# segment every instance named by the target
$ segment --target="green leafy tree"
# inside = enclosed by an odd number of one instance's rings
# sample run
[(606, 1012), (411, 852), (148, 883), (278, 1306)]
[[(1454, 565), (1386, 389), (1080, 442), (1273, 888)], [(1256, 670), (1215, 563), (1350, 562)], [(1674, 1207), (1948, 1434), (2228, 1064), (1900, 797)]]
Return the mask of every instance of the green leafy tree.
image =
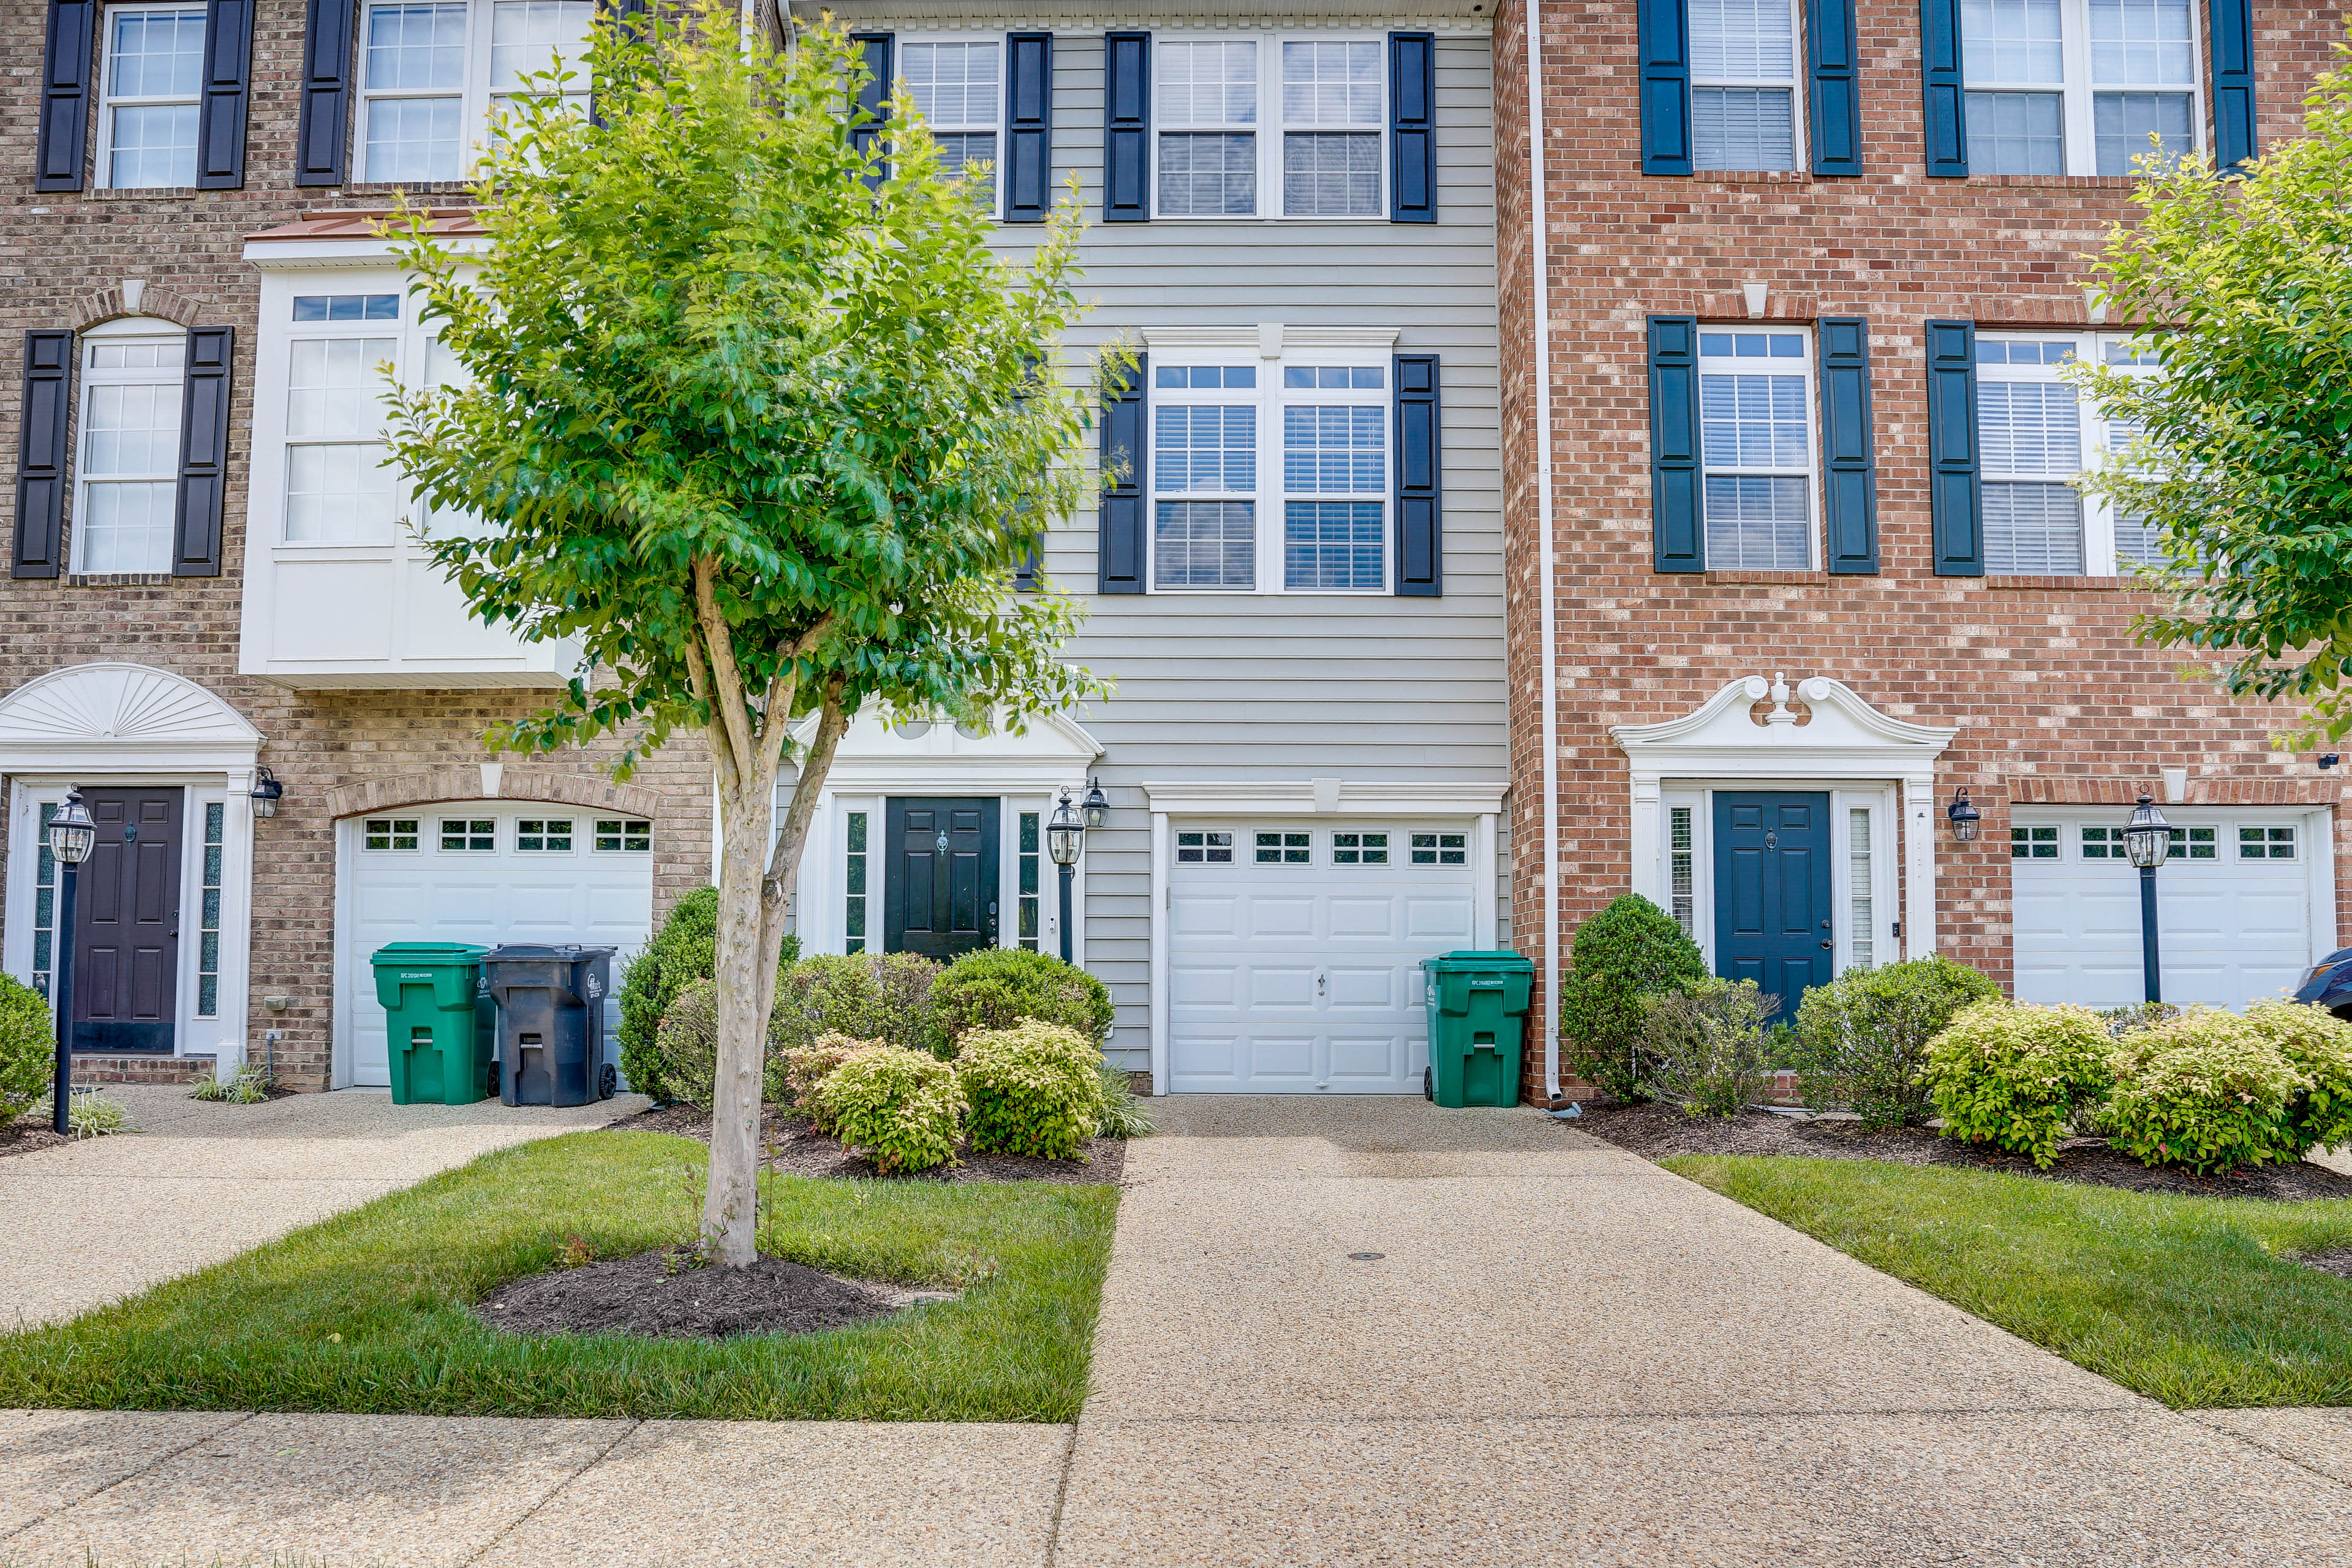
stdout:
[(2168, 602), (2139, 620), (2140, 636), (2159, 646), (2196, 650), (2231, 695), (2292, 702), (2305, 710), (2281, 742), (2311, 743), (2352, 731), (2344, 683), (2352, 648), (2352, 77), (2325, 74), (2306, 103), (2306, 135), (2277, 143), (2240, 179), (2217, 180), (2205, 155), (2144, 163), (2137, 198), (2146, 216), (2112, 231), (2095, 270), (2115, 319), (2177, 327), (2144, 340), (2162, 368), (2154, 377), (2095, 364), (2070, 373), (2110, 419), (2137, 423), (2140, 437), (2083, 483), (2158, 531), (2162, 562), (2143, 571)]
[[(1076, 217), (1058, 214), (1021, 264), (992, 256), (987, 192), (947, 174), (910, 100), (892, 100), (888, 144), (853, 145), (849, 103), (863, 72), (855, 47), (831, 24), (800, 30), (789, 52), (740, 38), (734, 10), (705, 0), (682, 19), (601, 22), (590, 55), (599, 112), (592, 121), (542, 94), (504, 114), (480, 164), (478, 247), (437, 237), (419, 212), (395, 216), (396, 248), (459, 375), (439, 388), (392, 392), (391, 450), (433, 517), (430, 547), (480, 617), (531, 639), (577, 638), (586, 671), (553, 707), (488, 733), (490, 746), (540, 752), (613, 737), (619, 777), (679, 731), (702, 739), (716, 778), (720, 845), (713, 945), (719, 1014), (712, 1153), (702, 1229), (718, 1262), (752, 1262), (761, 1050), (794, 877), (819, 793), (849, 717), (868, 704), (1015, 727), (1102, 688), (1054, 657), (1076, 620), (1066, 597), (1008, 592), (1047, 519), (1086, 505), (1086, 404), (1050, 370), (1075, 320)], [(775, 821), (778, 781), (790, 777), (789, 803)]]

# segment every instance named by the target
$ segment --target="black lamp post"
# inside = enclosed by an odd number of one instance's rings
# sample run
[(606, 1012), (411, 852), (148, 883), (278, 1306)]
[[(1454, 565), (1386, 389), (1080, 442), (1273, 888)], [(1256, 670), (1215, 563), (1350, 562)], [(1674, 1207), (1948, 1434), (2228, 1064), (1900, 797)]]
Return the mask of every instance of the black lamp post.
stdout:
[(1073, 962), (1072, 917), (1074, 868), (1081, 853), (1087, 824), (1066, 790), (1061, 793), (1055, 809), (1046, 826), (1048, 854), (1058, 868), (1059, 891), (1059, 936), (1060, 956), (1065, 963)]
[(53, 1006), (55, 1015), (57, 1047), (53, 1085), (54, 1131), (69, 1135), (73, 965), (78, 867), (89, 856), (95, 842), (94, 824), (75, 785), (47, 827), (47, 847), (60, 868), (58, 907), (55, 927)]
[(2149, 1003), (2161, 1002), (2156, 869), (2169, 855), (2171, 828), (2148, 795), (2142, 793), (2124, 832), (2126, 858), (2139, 870), (2140, 880), (2145, 999)]

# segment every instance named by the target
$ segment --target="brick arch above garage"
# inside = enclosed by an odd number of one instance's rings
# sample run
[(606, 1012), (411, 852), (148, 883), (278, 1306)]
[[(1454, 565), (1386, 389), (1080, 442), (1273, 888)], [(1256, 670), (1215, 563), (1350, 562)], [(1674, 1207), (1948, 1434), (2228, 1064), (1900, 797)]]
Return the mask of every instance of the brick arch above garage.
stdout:
[(455, 766), (393, 774), (336, 786), (326, 793), (328, 813), (335, 818), (440, 803), (499, 799), (566, 805), (592, 810), (607, 810), (649, 819), (661, 816), (667, 802), (659, 792), (641, 786), (620, 784), (595, 775), (492, 764)]

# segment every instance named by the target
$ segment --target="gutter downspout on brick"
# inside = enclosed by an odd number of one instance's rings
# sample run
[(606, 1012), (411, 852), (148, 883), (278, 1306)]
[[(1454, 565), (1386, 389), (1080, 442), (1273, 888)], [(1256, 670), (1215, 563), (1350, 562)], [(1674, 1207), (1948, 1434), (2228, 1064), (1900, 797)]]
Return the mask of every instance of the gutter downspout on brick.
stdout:
[(1554, 546), (1552, 390), (1549, 297), (1548, 227), (1539, 0), (1526, 0), (1528, 119), (1529, 127), (1531, 234), (1538, 540), (1541, 813), (1544, 851), (1544, 1087), (1549, 1105), (1559, 1101), (1560, 925), (1555, 556)]

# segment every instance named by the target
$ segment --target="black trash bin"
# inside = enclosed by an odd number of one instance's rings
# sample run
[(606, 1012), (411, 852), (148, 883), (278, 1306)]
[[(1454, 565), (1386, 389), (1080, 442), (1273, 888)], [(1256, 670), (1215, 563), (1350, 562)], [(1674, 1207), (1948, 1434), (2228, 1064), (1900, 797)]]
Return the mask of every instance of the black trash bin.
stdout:
[(492, 949), (482, 960), (483, 975), (497, 1007), (500, 1097), (504, 1104), (581, 1105), (613, 1096), (617, 1075), (605, 1052), (604, 1005), (610, 989), (610, 963), (617, 950), (604, 946), (509, 944)]

